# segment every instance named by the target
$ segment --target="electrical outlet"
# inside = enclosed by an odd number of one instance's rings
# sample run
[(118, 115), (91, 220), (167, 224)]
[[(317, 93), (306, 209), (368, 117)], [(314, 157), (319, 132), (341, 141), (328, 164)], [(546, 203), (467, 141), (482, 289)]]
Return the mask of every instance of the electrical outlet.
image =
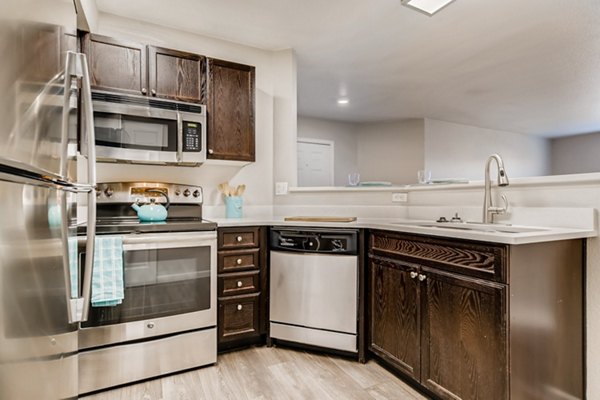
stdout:
[(392, 193), (392, 202), (399, 203), (406, 203), (408, 200), (408, 193)]
[(288, 183), (286, 182), (276, 182), (275, 187), (275, 195), (287, 195), (288, 191)]

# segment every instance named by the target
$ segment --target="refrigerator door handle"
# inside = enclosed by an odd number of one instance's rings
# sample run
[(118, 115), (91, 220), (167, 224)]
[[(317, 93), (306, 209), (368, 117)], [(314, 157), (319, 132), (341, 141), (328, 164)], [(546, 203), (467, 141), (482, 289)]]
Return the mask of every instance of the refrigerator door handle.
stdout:
[(73, 283), (71, 271), (71, 255), (70, 246), (77, 246), (77, 241), (70, 242), (68, 232), (68, 217), (67, 198), (68, 194), (66, 191), (60, 190), (60, 213), (62, 217), (61, 220), (61, 235), (63, 246), (63, 266), (66, 285), (67, 309), (69, 323), (72, 324), (80, 321), (80, 300), (78, 297), (72, 298), (72, 291)]
[[(84, 133), (87, 139), (87, 184), (92, 187), (96, 187), (96, 168), (95, 135), (92, 104), (91, 85), (87, 60), (85, 54), (77, 53), (78, 61), (82, 74), (82, 87), (81, 94), (83, 113), (84, 129)], [(92, 270), (94, 263), (95, 236), (96, 226), (96, 190), (90, 190), (87, 195), (88, 199), (87, 204), (87, 228), (86, 257), (82, 288), (83, 306), (81, 314), (81, 321), (87, 321), (89, 312), (91, 297)]]
[(78, 69), (77, 54), (71, 51), (68, 51), (66, 56), (65, 65), (65, 69), (63, 77), (64, 81), (63, 106), (62, 116), (61, 139), (61, 158), (59, 174), (64, 181), (67, 181), (68, 146), (69, 134), (69, 118), (72, 87), (73, 80), (81, 77), (80, 67)]

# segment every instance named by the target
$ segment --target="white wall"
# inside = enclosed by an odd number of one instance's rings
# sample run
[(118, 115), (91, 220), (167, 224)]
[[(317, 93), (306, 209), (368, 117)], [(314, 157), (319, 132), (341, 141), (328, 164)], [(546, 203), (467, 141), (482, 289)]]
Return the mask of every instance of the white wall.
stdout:
[(410, 119), (412, 120), (359, 124), (357, 133), (358, 143), (358, 166), (362, 181), (387, 181), (397, 184), (417, 183), (417, 171), (424, 167), (424, 144), (423, 119)]
[(509, 177), (520, 177), (543, 176), (550, 174), (550, 145), (547, 139), (522, 134), (481, 128), (429, 119), (425, 119), (425, 168), (431, 170), (433, 179), (454, 178), (462, 178), (478, 180), (483, 179), (485, 161), (491, 153), (498, 153), (503, 157)]
[(345, 186), (348, 182), (348, 173), (359, 171), (357, 159), (357, 128), (356, 124), (302, 116), (298, 116), (297, 124), (297, 134), (298, 138), (308, 138), (334, 141), (334, 186)]
[[(122, 39), (196, 53), (216, 58), (252, 65), (256, 67), (256, 110), (255, 120), (256, 140), (256, 162), (243, 167), (214, 165), (209, 162), (199, 167), (183, 167), (110, 164), (102, 163), (98, 164), (98, 181), (145, 180), (175, 182), (203, 185), (206, 205), (220, 205), (224, 202), (215, 187), (221, 182), (229, 181), (233, 184), (245, 183), (248, 187), (244, 196), (246, 205), (271, 205), (273, 201), (274, 151), (275, 136), (284, 137), (295, 137), (296, 95), (296, 75), (294, 54), (292, 50), (272, 52), (137, 21), (107, 14), (99, 14), (97, 33)], [(293, 152), (295, 158), (295, 146)]]
[(600, 148), (600, 132), (587, 134), (551, 139), (551, 164), (552, 174), (566, 174), (581, 173), (600, 172), (600, 155), (598, 151)]

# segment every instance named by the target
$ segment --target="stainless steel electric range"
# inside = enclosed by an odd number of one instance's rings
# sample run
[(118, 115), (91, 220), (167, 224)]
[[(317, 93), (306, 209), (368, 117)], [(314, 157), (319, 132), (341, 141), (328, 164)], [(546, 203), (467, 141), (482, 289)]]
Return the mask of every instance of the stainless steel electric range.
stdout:
[[(88, 321), (81, 324), (79, 332), (79, 394), (86, 393), (216, 362), (217, 347), (216, 330), (216, 224), (202, 219), (203, 192), (201, 187), (168, 183), (128, 183), (102, 183), (98, 185), (97, 202), (96, 234), (99, 239), (104, 235), (121, 235), (123, 246), (124, 298), (121, 304), (108, 307), (91, 307)], [(164, 203), (165, 194), (170, 200), (167, 220), (162, 222), (140, 222), (135, 211), (130, 207), (134, 203)], [(86, 238), (82, 236), (79, 240), (79, 269), (84, 268)]]

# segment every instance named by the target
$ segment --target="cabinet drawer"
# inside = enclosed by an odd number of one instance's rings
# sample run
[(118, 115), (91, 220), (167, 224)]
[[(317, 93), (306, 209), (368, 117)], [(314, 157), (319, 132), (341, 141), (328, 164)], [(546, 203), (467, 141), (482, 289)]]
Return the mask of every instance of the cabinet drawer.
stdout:
[(249, 228), (245, 227), (243, 228), (223, 228), (218, 230), (218, 243), (219, 249), (235, 249), (256, 247), (260, 246), (260, 227), (251, 227)]
[(218, 279), (218, 297), (227, 296), (233, 296), (257, 292), (259, 291), (260, 280), (259, 275), (259, 271), (252, 271), (243, 273), (222, 275)]
[(259, 249), (253, 249), (251, 250), (219, 252), (218, 253), (218, 272), (223, 273), (240, 271), (252, 269), (258, 269), (259, 265)]
[(259, 305), (260, 293), (248, 295), (225, 298), (219, 298), (218, 334), (220, 342), (240, 339), (259, 335)]
[(412, 262), (470, 276), (506, 283), (506, 269), (508, 250), (508, 245), (488, 244), (451, 239), (451, 240), (397, 234), (375, 231), (370, 238), (370, 251), (374, 254), (401, 259)]

